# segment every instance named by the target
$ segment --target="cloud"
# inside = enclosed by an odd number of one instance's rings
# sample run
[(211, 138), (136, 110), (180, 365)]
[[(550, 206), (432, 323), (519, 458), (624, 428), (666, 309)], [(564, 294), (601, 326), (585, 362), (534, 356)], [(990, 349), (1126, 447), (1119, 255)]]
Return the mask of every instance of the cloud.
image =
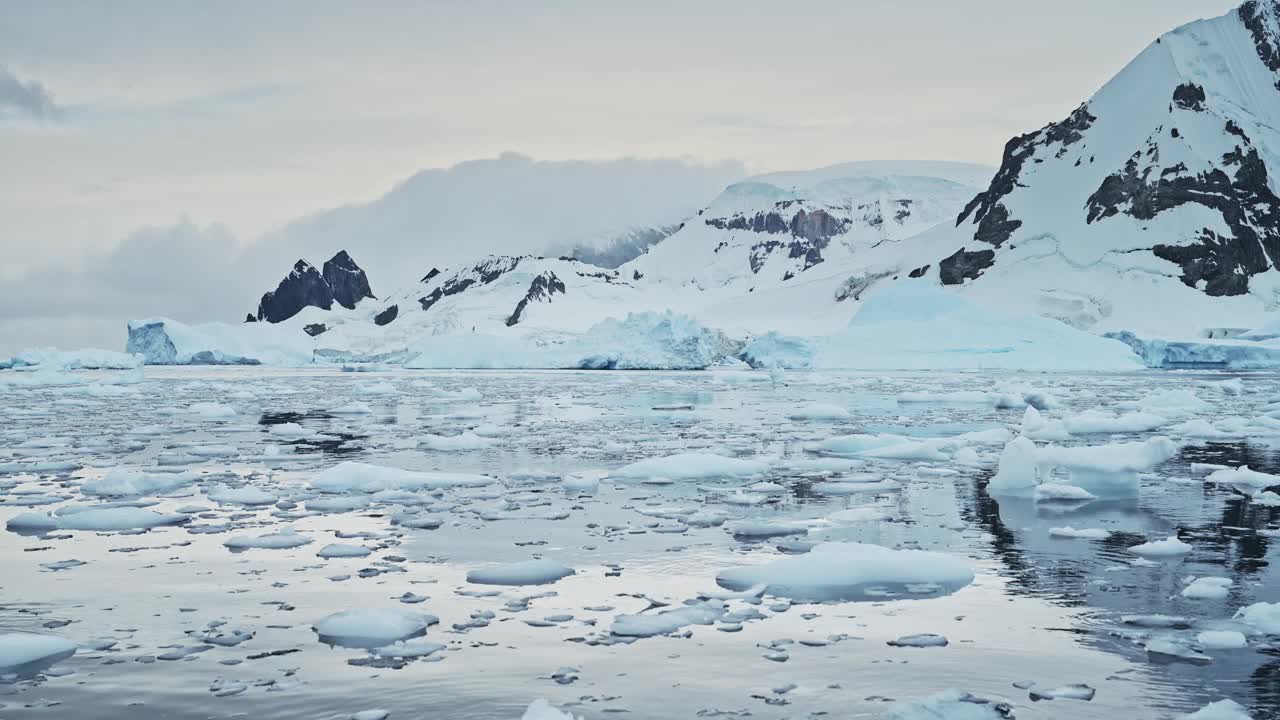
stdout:
[(62, 114), (62, 108), (57, 105), (51, 92), (41, 83), (34, 81), (24, 82), (4, 66), (0, 66), (0, 118), (16, 115), (29, 117), (39, 121), (58, 120)]
[(289, 224), (243, 249), (224, 225), (199, 226), (188, 221), (134, 231), (111, 250), (61, 265), (43, 267), (0, 285), (0, 356), (35, 345), (123, 347), (126, 320), (159, 315), (187, 322), (240, 321), (255, 308), (262, 293), (273, 288), (299, 257), (319, 264), (344, 248), (367, 270), (375, 293), (382, 297), (419, 278), (430, 268), (474, 260), (486, 253), (541, 254), (554, 247), (618, 238), (619, 233), (678, 223), (746, 173), (740, 162), (703, 164), (681, 159), (625, 159), (586, 161), (539, 161), (512, 152), (499, 156), (416, 173), (373, 201), (316, 213)]

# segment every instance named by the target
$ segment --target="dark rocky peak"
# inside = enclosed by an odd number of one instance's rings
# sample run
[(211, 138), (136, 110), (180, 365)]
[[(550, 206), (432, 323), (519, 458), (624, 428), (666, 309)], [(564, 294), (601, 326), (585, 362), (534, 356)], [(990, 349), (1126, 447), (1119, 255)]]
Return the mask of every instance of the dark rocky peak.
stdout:
[(1048, 125), (1040, 130), (1013, 138), (1005, 146), (1001, 164), (988, 189), (974, 197), (957, 218), (956, 225), (960, 225), (971, 218), (975, 225), (974, 240), (999, 248), (1023, 224), (1021, 220), (1010, 217), (1009, 211), (1002, 201), (1017, 188), (1025, 185), (1021, 177), (1027, 161), (1038, 155), (1050, 155), (1040, 150), (1056, 148), (1051, 157), (1059, 160), (1075, 145), (1084, 139), (1084, 134), (1097, 119), (1090, 111), (1086, 102), (1080, 106), (1065, 120)]
[(1205, 110), (1204, 104), (1206, 99), (1204, 88), (1194, 83), (1184, 83), (1175, 88), (1173, 95), (1173, 107), (1186, 110), (1201, 112)]
[(553, 271), (545, 271), (533, 279), (525, 296), (518, 303), (513, 312), (505, 322), (508, 327), (514, 326), (520, 322), (527, 307), (530, 302), (551, 302), (553, 296), (557, 293), (564, 294), (566, 290), (566, 286)]
[(1121, 214), (1144, 222), (1186, 204), (1198, 204), (1219, 212), (1232, 234), (1225, 237), (1209, 227), (1202, 229), (1193, 244), (1155, 244), (1151, 250), (1156, 256), (1180, 265), (1182, 282), (1214, 296), (1247, 294), (1250, 278), (1280, 262), (1280, 199), (1270, 190), (1267, 167), (1242, 129), (1227, 120), (1223, 133), (1238, 139), (1234, 149), (1223, 155), (1218, 166), (1211, 164), (1194, 173), (1182, 163), (1162, 168), (1156, 131), (1147, 141), (1147, 147), (1134, 153), (1122, 169), (1106, 177), (1099, 188), (1088, 198), (1087, 219), (1090, 224)]
[(365, 272), (355, 262), (345, 250), (341, 250), (323, 265), (322, 276), (331, 289), (333, 300), (347, 309), (353, 309), (360, 300), (375, 297), (372, 292)]
[[(474, 265), (460, 270), (442, 281), (427, 294), (418, 299), (423, 310), (429, 310), (435, 303), (444, 298), (464, 291), (474, 285), (486, 285), (495, 281), (503, 275), (515, 269), (525, 257), (501, 256), (487, 256)], [(435, 271), (424, 278), (424, 282), (429, 282), (441, 274)]]
[[(1251, 35), (1259, 57), (1267, 68), (1280, 75), (1280, 0), (1250, 0), (1242, 5), (1238, 11), (1240, 19)], [(1275, 87), (1280, 90), (1280, 77), (1276, 77)]]
[(332, 290), (320, 272), (306, 260), (300, 259), (295, 264), (292, 270), (279, 284), (275, 290), (264, 294), (258, 306), (257, 320), (276, 323), (289, 319), (306, 307), (317, 307), (327, 310), (331, 308), (334, 299)]

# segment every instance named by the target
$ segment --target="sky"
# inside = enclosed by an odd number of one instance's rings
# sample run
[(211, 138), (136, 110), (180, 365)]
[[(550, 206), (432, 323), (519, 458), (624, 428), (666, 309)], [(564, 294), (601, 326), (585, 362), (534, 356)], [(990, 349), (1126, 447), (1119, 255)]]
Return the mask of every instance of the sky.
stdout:
[[(1225, 13), (1237, 3), (1220, 0), (973, 0), (801, 0), (787, 4), (738, 0), (608, 2), (249, 2), (0, 0), (0, 282), (0, 353), (35, 344), (122, 346), (122, 317), (141, 313), (228, 320), (231, 306), (252, 310), (254, 293), (216, 278), (194, 283), (156, 276), (230, 265), (282, 275), (288, 267), (263, 269), (244, 259), (282, 234), (298, 241), (298, 220), (334, 208), (378, 201), (426, 169), (435, 183), (460, 176), (454, 166), (480, 159), (499, 177), (514, 156), (573, 181), (541, 186), (559, 200), (585, 186), (598, 189), (593, 213), (571, 203), (547, 206), (563, 217), (523, 237), (493, 242), (491, 250), (536, 251), (547, 233), (591, 235), (622, 204), (598, 199), (617, 182), (657, 221), (695, 209), (724, 185), (748, 173), (808, 168), (855, 160), (930, 159), (996, 164), (1006, 139), (1065, 116), (1160, 34), (1186, 21)], [(453, 259), (458, 237), (425, 229), (411, 263)], [(520, 227), (516, 204), (482, 191), (460, 207), (474, 213), (510, 215), (492, 227)], [(619, 229), (640, 220), (620, 216)]]

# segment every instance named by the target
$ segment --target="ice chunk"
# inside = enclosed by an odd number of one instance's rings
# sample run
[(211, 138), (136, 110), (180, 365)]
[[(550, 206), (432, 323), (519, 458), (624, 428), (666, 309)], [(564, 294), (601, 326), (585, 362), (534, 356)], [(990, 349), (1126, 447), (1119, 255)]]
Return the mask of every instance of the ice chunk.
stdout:
[(742, 478), (760, 474), (768, 470), (769, 464), (765, 462), (704, 453), (691, 452), (642, 460), (622, 467), (610, 472), (610, 477), (631, 480), (647, 480), (655, 478), (667, 478), (673, 480), (689, 480), (723, 478)]
[(559, 710), (554, 707), (544, 699), (538, 699), (529, 705), (525, 712), (522, 716), (521, 720), (581, 720), (571, 714)]
[(1209, 482), (1220, 484), (1241, 486), (1255, 488), (1264, 488), (1276, 486), (1280, 486), (1280, 476), (1259, 472), (1252, 470), (1246, 465), (1238, 468), (1217, 470), (1209, 474), (1206, 479)]
[(1254, 720), (1245, 707), (1229, 698), (1210, 703), (1197, 711), (1182, 716), (1182, 720)]
[(1181, 591), (1180, 595), (1185, 598), (1219, 600), (1224, 599), (1228, 596), (1230, 588), (1234, 583), (1233, 579), (1221, 577), (1201, 577), (1194, 580)]
[(322, 643), (354, 648), (380, 648), (424, 634), (427, 628), (440, 622), (435, 616), (388, 608), (349, 609), (330, 615), (315, 623), (313, 628)]
[(454, 452), (478, 450), (494, 447), (498, 442), (490, 438), (482, 437), (472, 432), (465, 432), (451, 436), (428, 434), (419, 441), (419, 446), (431, 450), (446, 452)]
[(364, 463), (347, 461), (321, 472), (312, 479), (311, 487), (322, 492), (333, 493), (351, 492), (372, 493), (387, 490), (437, 489), (465, 487), (480, 487), (497, 482), (494, 478), (483, 475), (435, 472), (420, 472)]
[(813, 403), (791, 411), (787, 417), (792, 420), (802, 420), (825, 421), (849, 419), (850, 413), (845, 407), (824, 403)]
[(233, 550), (260, 549), (290, 549), (303, 546), (314, 542), (311, 538), (298, 534), (291, 529), (286, 529), (276, 533), (266, 534), (258, 536), (238, 536), (224, 541), (224, 546)]
[(1067, 430), (1073, 434), (1130, 433), (1140, 433), (1152, 431), (1167, 424), (1168, 420), (1164, 417), (1147, 412), (1132, 412), (1117, 416), (1095, 410), (1091, 410), (1065, 419), (1064, 423)]
[(900, 637), (894, 640), (887, 641), (887, 644), (894, 647), (946, 647), (949, 643), (946, 637), (938, 634), (914, 634)]
[(1234, 616), (1234, 619), (1247, 624), (1260, 633), (1268, 635), (1280, 635), (1280, 602), (1276, 603), (1258, 602), (1238, 610)]
[(479, 584), (500, 585), (536, 585), (549, 584), (576, 573), (573, 569), (562, 564), (548, 559), (539, 559), (512, 563), (495, 567), (468, 571), (466, 578), (468, 582)]
[(1192, 551), (1192, 546), (1183, 542), (1177, 536), (1171, 536), (1163, 540), (1153, 541), (1130, 547), (1129, 551), (1138, 555), (1152, 557), (1168, 557), (1184, 555)]
[(1057, 527), (1050, 528), (1049, 533), (1051, 537), (1055, 537), (1085, 539), (1104, 539), (1110, 536), (1110, 531), (1096, 528), (1079, 529), (1069, 526)]
[(1207, 650), (1220, 649), (1239, 649), (1247, 646), (1247, 640), (1242, 632), (1230, 630), (1219, 630), (1215, 631), (1203, 631), (1197, 634), (1196, 639), (1197, 644)]
[(207, 496), (211, 501), (223, 504), (229, 504), (249, 506), (257, 506), (275, 504), (277, 497), (252, 485), (246, 485), (235, 489), (219, 483), (206, 491)]
[(234, 418), (237, 413), (233, 407), (221, 403), (209, 401), (192, 403), (188, 408), (188, 412), (203, 419), (218, 420), (223, 420)]
[(335, 415), (363, 415), (372, 414), (373, 410), (366, 402), (354, 401), (331, 409), (329, 412)]
[(800, 601), (883, 599), (885, 592), (907, 591), (908, 585), (935, 585), (940, 594), (949, 594), (973, 582), (974, 574), (965, 560), (953, 556), (921, 550), (896, 550), (870, 544), (832, 542), (819, 544), (806, 554), (782, 558), (764, 565), (738, 568), (722, 571), (717, 576), (717, 584), (732, 590), (742, 590), (758, 584), (767, 584), (769, 594)]
[(410, 640), (399, 641), (389, 645), (372, 649), (372, 653), (380, 657), (397, 658), (420, 658), (429, 656), (447, 649), (447, 645), (429, 641), (424, 638), (415, 638)]
[(10, 519), (6, 524), (6, 528), (15, 532), (41, 533), (56, 530), (75, 530), (104, 532), (148, 529), (185, 523), (189, 518), (182, 514), (163, 514), (137, 507), (115, 507), (69, 506), (59, 509), (58, 516), (35, 513), (25, 513)]
[(965, 692), (952, 689), (929, 697), (923, 700), (893, 703), (882, 716), (882, 720), (1008, 720), (1014, 717), (1013, 709), (1006, 703), (980, 698)]
[(368, 548), (362, 546), (345, 544), (328, 544), (323, 547), (317, 552), (317, 556), (325, 559), (346, 558), (360, 558), (369, 556), (372, 551)]
[(649, 637), (671, 633), (689, 625), (711, 625), (724, 616), (727, 611), (723, 601), (712, 599), (653, 614), (617, 615), (609, 631), (615, 635), (630, 637)]
[(195, 480), (195, 475), (187, 472), (179, 473), (149, 473), (133, 469), (121, 468), (112, 468), (102, 478), (86, 482), (80, 487), (82, 494), (107, 497), (132, 497), (168, 493), (191, 484)]
[(21, 677), (29, 676), (73, 655), (77, 649), (76, 644), (64, 638), (51, 635), (20, 633), (2, 633), (0, 637), (0, 675), (12, 674)]

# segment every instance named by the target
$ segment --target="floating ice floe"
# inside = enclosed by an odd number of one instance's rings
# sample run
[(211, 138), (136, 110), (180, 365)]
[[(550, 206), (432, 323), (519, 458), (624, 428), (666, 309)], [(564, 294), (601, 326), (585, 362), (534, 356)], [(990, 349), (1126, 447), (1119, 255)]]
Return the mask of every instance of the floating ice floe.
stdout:
[(312, 479), (310, 485), (315, 490), (328, 493), (354, 492), (371, 493), (387, 490), (441, 489), (467, 487), (481, 487), (496, 482), (495, 478), (483, 475), (456, 473), (410, 471), (392, 467), (347, 461), (322, 471)]
[(125, 468), (112, 468), (100, 479), (88, 481), (82, 484), (80, 489), (83, 494), (104, 497), (133, 497), (169, 493), (189, 485), (196, 479), (196, 475), (190, 472), (170, 473), (151, 473)]
[(1182, 597), (1193, 599), (1203, 599), (1218, 600), (1225, 599), (1229, 594), (1231, 586), (1235, 583), (1232, 579), (1221, 577), (1199, 577), (1188, 584), (1180, 593)]
[(1238, 649), (1247, 647), (1248, 641), (1244, 634), (1238, 631), (1230, 630), (1209, 630), (1200, 632), (1196, 636), (1196, 643), (1206, 650), (1215, 650)]
[(24, 633), (2, 633), (0, 637), (0, 675), (13, 675), (19, 677), (29, 677), (54, 664), (73, 655), (77, 649), (76, 644), (64, 638), (51, 635)]
[(456, 435), (427, 435), (419, 441), (419, 447), (440, 452), (456, 452), (487, 449), (498, 445), (496, 440), (478, 435), (473, 432), (464, 432)]
[(208, 489), (205, 494), (211, 501), (223, 504), (250, 506), (257, 506), (274, 504), (278, 498), (274, 495), (251, 485), (246, 485), (239, 487), (230, 487), (221, 483)]
[(521, 720), (581, 720), (571, 714), (557, 709), (544, 699), (538, 699), (531, 703), (522, 716)]
[(1234, 614), (1234, 619), (1248, 625), (1259, 633), (1267, 635), (1280, 635), (1280, 603), (1258, 602), (1240, 609)]
[(424, 634), (429, 626), (437, 624), (440, 620), (434, 616), (391, 608), (349, 609), (330, 615), (315, 623), (313, 628), (322, 643), (346, 647), (372, 649), (386, 647)]
[(641, 638), (669, 634), (689, 625), (712, 625), (727, 613), (727, 609), (723, 601), (714, 599), (692, 603), (678, 608), (650, 614), (620, 615), (616, 616), (609, 630), (613, 635)]
[(894, 594), (923, 597), (949, 594), (973, 582), (974, 573), (965, 560), (945, 554), (919, 550), (897, 550), (869, 544), (830, 542), (817, 545), (809, 553), (783, 558), (763, 565), (725, 570), (717, 575), (717, 584), (732, 590), (741, 590), (764, 583), (769, 594), (797, 601), (878, 600)]
[(10, 519), (5, 525), (8, 530), (21, 533), (43, 533), (58, 530), (73, 530), (106, 532), (150, 529), (165, 526), (186, 523), (189, 519), (186, 515), (162, 513), (135, 507), (112, 507), (96, 508), (92, 506), (69, 506), (60, 508), (57, 514), (24, 513)]
[(224, 420), (234, 418), (237, 414), (233, 407), (221, 403), (209, 401), (192, 403), (188, 409), (189, 413), (203, 419), (216, 420)]
[(692, 480), (726, 478), (743, 478), (761, 474), (769, 469), (769, 464), (763, 461), (729, 457), (712, 454), (691, 452), (642, 460), (611, 471), (608, 476), (619, 479), (643, 481), (658, 478), (666, 478), (672, 480)]
[(291, 529), (284, 529), (277, 533), (266, 534), (258, 536), (238, 536), (224, 541), (223, 546), (233, 550), (262, 549), (290, 549), (303, 546), (314, 542), (311, 538), (297, 533)]
[(813, 421), (831, 421), (848, 419), (851, 415), (846, 408), (832, 404), (822, 403), (814, 403), (792, 410), (788, 415), (788, 419), (802, 421), (806, 420)]
[(1247, 465), (1236, 468), (1216, 470), (1207, 476), (1206, 481), (1212, 483), (1252, 488), (1264, 488), (1280, 486), (1280, 476), (1260, 472), (1252, 470)]
[(1245, 707), (1230, 699), (1223, 699), (1210, 703), (1196, 711), (1182, 716), (1182, 720), (1256, 720)]
[(931, 647), (946, 647), (949, 643), (948, 639), (944, 636), (936, 634), (914, 634), (900, 637), (889, 641), (885, 644), (895, 647), (914, 647), (918, 648)]
[(65, 351), (52, 348), (27, 349), (7, 359), (0, 359), (0, 369), (25, 368), (44, 370), (64, 371), (73, 370), (131, 370), (140, 367), (144, 359), (142, 355), (97, 349), (84, 349)]
[(1069, 526), (1057, 527), (1050, 528), (1049, 533), (1050, 537), (1055, 537), (1081, 539), (1104, 539), (1110, 536), (1110, 531), (1104, 529), (1094, 528), (1085, 528), (1079, 529)]
[(555, 561), (547, 559), (539, 559), (512, 563), (494, 567), (468, 571), (466, 581), (477, 584), (498, 585), (540, 585), (553, 583), (565, 577), (575, 574), (575, 570)]
[(1013, 709), (1009, 704), (978, 697), (966, 692), (952, 689), (921, 700), (893, 703), (882, 716), (882, 720), (1008, 720), (1014, 717)]
[(1164, 437), (1151, 438), (1145, 441), (1095, 446), (1076, 446), (1072, 447), (1050, 446), (1039, 447), (1026, 437), (1020, 437), (1007, 444), (1000, 457), (998, 471), (988, 484), (988, 491), (994, 494), (1025, 494), (1033, 492), (1038, 485), (1049, 482), (1055, 469), (1062, 468), (1069, 473), (1072, 484), (1100, 496), (1135, 496), (1139, 486), (1138, 473), (1147, 471), (1177, 455), (1178, 447), (1172, 440)]
[(1140, 556), (1153, 557), (1172, 557), (1184, 555), (1192, 551), (1192, 546), (1183, 542), (1176, 536), (1171, 536), (1165, 539), (1157, 541), (1151, 541), (1130, 547), (1129, 551)]

